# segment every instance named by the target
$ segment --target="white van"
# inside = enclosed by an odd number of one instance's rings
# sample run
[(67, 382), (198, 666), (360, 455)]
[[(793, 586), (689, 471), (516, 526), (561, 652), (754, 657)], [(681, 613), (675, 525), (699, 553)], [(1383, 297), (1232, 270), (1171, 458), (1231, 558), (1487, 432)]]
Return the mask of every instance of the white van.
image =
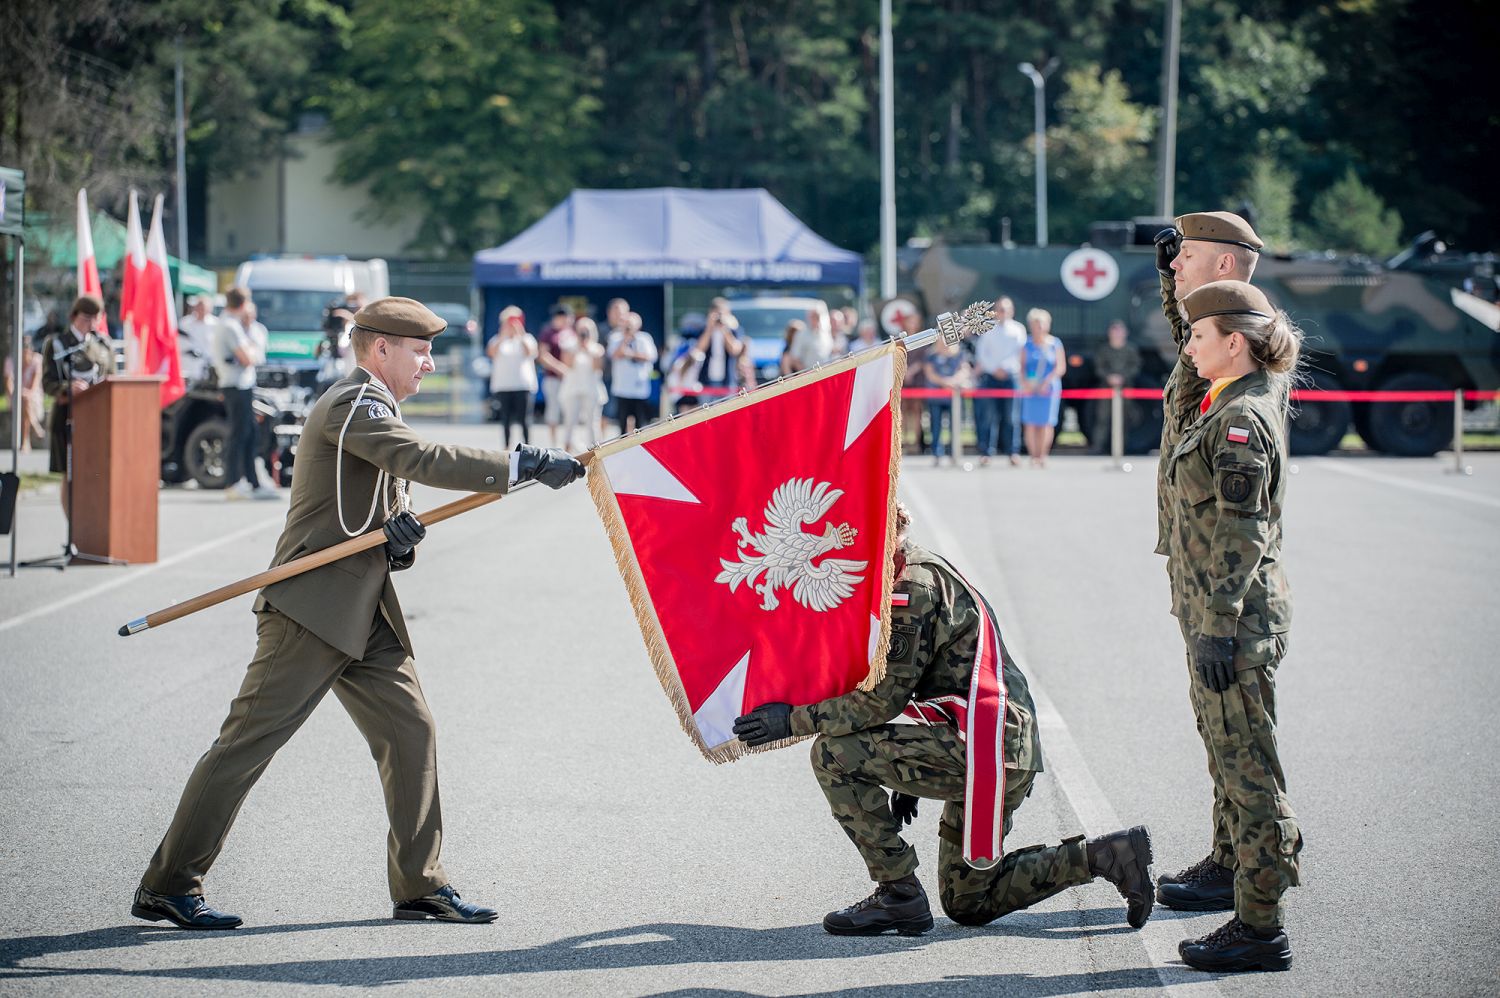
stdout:
[(385, 259), (357, 261), (341, 257), (282, 257), (253, 258), (238, 266), (234, 284), (251, 289), (259, 320), (268, 330), (267, 366), (316, 371), (318, 346), (323, 339), (323, 314), (327, 306), (360, 291), (368, 301), (389, 295), (389, 278)]

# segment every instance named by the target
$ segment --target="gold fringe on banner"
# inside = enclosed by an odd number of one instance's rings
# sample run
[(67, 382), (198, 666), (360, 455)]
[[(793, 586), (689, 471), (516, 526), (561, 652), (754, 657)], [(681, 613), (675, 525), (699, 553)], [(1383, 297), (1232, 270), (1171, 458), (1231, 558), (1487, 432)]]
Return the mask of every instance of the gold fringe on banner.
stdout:
[(715, 748), (704, 744), (644, 579), (603, 459), (610, 455), (668, 435), (716, 417), (841, 374), (889, 354), (892, 358), (893, 374), (889, 405), (894, 428), (888, 472), (886, 543), (887, 552), (882, 573), (880, 605), (887, 609), (881, 618), (881, 631), (865, 678), (858, 687), (869, 691), (884, 677), (890, 630), (889, 602), (893, 583), (893, 568), (889, 554), (895, 523), (895, 496), (901, 461), (902, 436), (900, 393), (906, 368), (906, 347), (898, 342), (845, 359), (811, 375), (735, 397), (596, 447), (587, 478), (588, 487), (605, 530), (656, 676), (677, 714), (681, 727), (708, 760), (720, 765), (750, 753), (776, 749), (804, 740), (802, 735), (751, 749), (735, 738)]

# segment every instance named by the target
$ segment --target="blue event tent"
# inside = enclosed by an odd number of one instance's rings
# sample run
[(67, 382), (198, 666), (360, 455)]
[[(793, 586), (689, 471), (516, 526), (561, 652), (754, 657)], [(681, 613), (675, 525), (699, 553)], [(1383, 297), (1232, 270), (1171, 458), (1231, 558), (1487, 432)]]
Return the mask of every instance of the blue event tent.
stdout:
[(704, 190), (657, 188), (632, 190), (577, 190), (533, 225), (503, 245), (475, 253), (473, 277), (484, 298), (484, 336), (494, 333), (499, 309), (510, 303), (521, 306), (533, 331), (544, 321), (546, 308), (560, 298), (583, 298), (598, 306), (611, 297), (626, 296), (652, 332), (661, 336), (671, 311), (673, 285), (758, 286), (845, 285), (862, 293), (862, 263), (860, 255), (835, 246), (812, 231), (764, 189)]

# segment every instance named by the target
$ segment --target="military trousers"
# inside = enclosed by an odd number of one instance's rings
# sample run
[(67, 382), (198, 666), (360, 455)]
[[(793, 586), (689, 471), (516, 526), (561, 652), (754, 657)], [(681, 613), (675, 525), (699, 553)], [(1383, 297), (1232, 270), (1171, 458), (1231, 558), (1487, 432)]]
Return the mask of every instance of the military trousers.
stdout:
[(369, 744), (381, 780), (390, 827), (387, 842), (388, 881), (393, 901), (421, 897), (449, 882), (439, 861), (442, 833), (436, 766), (436, 731), (410, 656), (381, 612), (377, 611), (364, 656), (356, 660), (343, 654), (282, 613), (269, 609), (257, 612), (257, 649), (215, 741), (194, 767), (168, 829), (141, 882), (151, 890), (170, 895), (202, 894), (204, 878), (218, 855), (243, 802), (276, 753), (332, 689)]
[(1196, 725), (1205, 746), (1214, 792), (1214, 861), (1235, 871), (1235, 911), (1244, 923), (1258, 927), (1281, 926), (1284, 916), (1282, 897), (1288, 889), (1300, 883), (1299, 861), (1303, 838), (1286, 793), (1286, 782), (1276, 743), (1275, 671), (1286, 650), (1285, 635), (1242, 636), (1236, 640), (1236, 684), (1222, 694), (1206, 687), (1192, 664), (1192, 627), (1182, 620), (1182, 631), (1190, 649), (1187, 656), (1190, 693)]
[[(961, 846), (967, 762), (964, 745), (952, 727), (888, 724), (846, 735), (817, 737), (812, 746), (812, 765), (835, 818), (863, 857), (873, 881), (892, 881), (913, 873), (918, 865), (916, 851), (900, 836), (900, 827), (890, 811), (887, 789), (946, 802), (940, 825), (939, 892), (942, 911), (959, 924), (981, 925), (1092, 879), (1082, 835), (1054, 847), (1034, 846), (1006, 853), (1001, 863), (988, 870), (976, 870), (964, 863)], [(1036, 774), (1030, 770), (1006, 769), (1003, 829), (1008, 834), (1014, 813), (1029, 793)]]

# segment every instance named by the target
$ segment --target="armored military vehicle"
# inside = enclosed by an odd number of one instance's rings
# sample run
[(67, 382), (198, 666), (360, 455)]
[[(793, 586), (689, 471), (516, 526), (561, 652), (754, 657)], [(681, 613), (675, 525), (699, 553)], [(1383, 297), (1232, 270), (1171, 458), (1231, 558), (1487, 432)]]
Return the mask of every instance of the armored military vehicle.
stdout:
[[(1500, 385), (1500, 307), (1428, 273), (1347, 256), (1262, 254), (1253, 281), (1306, 332), (1307, 387), (1336, 390), (1451, 391), (1457, 388), (1491, 390)], [(1010, 295), (1021, 319), (1032, 306), (1047, 309), (1070, 358), (1065, 388), (1099, 387), (1091, 359), (1112, 320), (1123, 319), (1144, 359), (1137, 387), (1161, 387), (1176, 355), (1162, 310), (1151, 239), (1168, 221), (1146, 219), (1095, 225), (1092, 246), (1062, 247), (933, 244), (901, 250), (897, 288), (930, 316), (977, 299)], [(1298, 404), (1291, 431), (1291, 447), (1298, 454), (1321, 454), (1337, 446), (1352, 426), (1371, 448), (1393, 455), (1430, 455), (1451, 444), (1454, 403), (1430, 401), (1368, 402), (1306, 400)], [(1127, 404), (1126, 445), (1130, 452), (1147, 452), (1159, 440), (1161, 403), (1138, 401)], [(1078, 422), (1087, 432), (1096, 424), (1085, 407), (1101, 403), (1082, 403)]]

